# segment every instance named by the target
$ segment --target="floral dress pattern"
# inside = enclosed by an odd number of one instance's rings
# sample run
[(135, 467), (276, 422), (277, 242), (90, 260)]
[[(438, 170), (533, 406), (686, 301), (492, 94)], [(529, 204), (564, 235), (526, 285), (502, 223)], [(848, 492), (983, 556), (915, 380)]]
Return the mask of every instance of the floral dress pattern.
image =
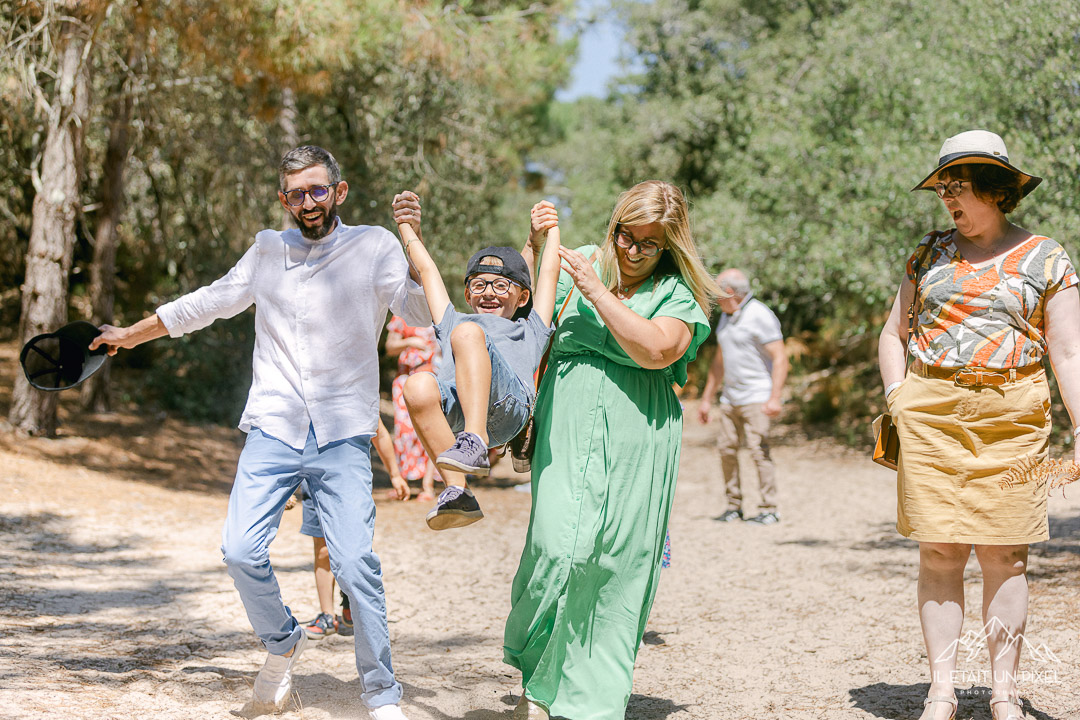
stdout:
[(398, 357), (398, 374), (392, 383), (392, 397), (394, 408), (394, 450), (403, 477), (407, 480), (418, 480), (423, 478), (429, 461), (414, 428), (403, 397), (403, 387), (408, 376), (417, 372), (434, 372), (437, 349), (434, 327), (411, 327), (400, 318), (395, 315), (388, 324), (387, 330), (404, 338), (417, 337), (426, 341), (429, 347), (423, 350), (411, 347), (405, 349)]

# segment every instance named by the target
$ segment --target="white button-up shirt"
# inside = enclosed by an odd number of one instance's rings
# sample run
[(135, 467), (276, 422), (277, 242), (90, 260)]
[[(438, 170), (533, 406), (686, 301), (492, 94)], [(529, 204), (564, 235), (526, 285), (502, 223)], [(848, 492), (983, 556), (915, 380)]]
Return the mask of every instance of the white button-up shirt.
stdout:
[(432, 324), (422, 287), (411, 280), (403, 251), (395, 236), (381, 226), (345, 226), (339, 221), (335, 230), (317, 242), (305, 239), (298, 230), (263, 230), (239, 262), (222, 278), (157, 309), (157, 314), (173, 338), (206, 327), (218, 318), (231, 317), (256, 304), (253, 380), (239, 427), (245, 433), (255, 427), (297, 449), (304, 447), (310, 426), (320, 447), (343, 438), (375, 434), (379, 415), (379, 362), (377, 346), (388, 309), (415, 327)]

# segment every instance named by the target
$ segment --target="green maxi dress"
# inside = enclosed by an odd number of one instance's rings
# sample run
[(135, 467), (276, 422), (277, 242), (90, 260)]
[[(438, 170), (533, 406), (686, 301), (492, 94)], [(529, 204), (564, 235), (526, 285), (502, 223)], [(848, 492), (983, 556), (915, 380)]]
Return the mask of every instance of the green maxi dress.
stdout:
[[(664, 541), (679, 465), (683, 412), (671, 384), (687, 382), (686, 366), (710, 331), (708, 319), (679, 274), (649, 278), (625, 304), (644, 318), (667, 316), (686, 321), (694, 336), (683, 358), (663, 370), (644, 370), (626, 355), (589, 302), (575, 289), (554, 337), (548, 366), (539, 389), (535, 418), (537, 442), (532, 463), (532, 510), (525, 545), (512, 588), (512, 606), (504, 633), (504, 660), (522, 671), (525, 696), (548, 709), (551, 716), (582, 720), (623, 720), (631, 692), (634, 663), (656, 590)], [(556, 308), (558, 313), (573, 284), (565, 271), (560, 275)], [(580, 250), (589, 256), (592, 246)]]

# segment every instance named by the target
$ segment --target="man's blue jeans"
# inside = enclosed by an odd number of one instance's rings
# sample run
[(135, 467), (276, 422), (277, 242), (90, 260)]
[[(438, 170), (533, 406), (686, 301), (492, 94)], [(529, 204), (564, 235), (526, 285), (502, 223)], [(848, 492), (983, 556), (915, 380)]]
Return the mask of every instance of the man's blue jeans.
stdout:
[(373, 498), (369, 437), (359, 436), (318, 447), (312, 429), (301, 452), (255, 428), (249, 433), (239, 461), (223, 533), (222, 553), (255, 632), (271, 654), (287, 654), (304, 631), (282, 600), (280, 589), (269, 560), (269, 546), (276, 535), (285, 504), (302, 480), (306, 480), (325, 535), (332, 571), (343, 591), (349, 596), (355, 631), (355, 656), (365, 704), (371, 708), (398, 703), (403, 692), (393, 673), (380, 562), (372, 547), (375, 513)]

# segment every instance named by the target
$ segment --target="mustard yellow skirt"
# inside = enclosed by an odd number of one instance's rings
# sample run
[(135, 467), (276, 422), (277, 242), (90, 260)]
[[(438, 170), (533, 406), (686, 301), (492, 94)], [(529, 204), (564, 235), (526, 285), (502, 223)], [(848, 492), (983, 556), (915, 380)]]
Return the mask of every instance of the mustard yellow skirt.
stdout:
[(897, 483), (898, 505), (897, 529), (903, 536), (922, 542), (997, 545), (1027, 544), (1049, 539), (1046, 483), (1032, 483), (1002, 489), (1001, 482), (1008, 470), (1024, 459), (1047, 459), (1051, 423), (1049, 390), (1045, 372), (1040, 372), (1001, 387), (958, 387), (952, 380), (924, 377), (910, 372), (896, 393), (891, 407), (900, 442)]

